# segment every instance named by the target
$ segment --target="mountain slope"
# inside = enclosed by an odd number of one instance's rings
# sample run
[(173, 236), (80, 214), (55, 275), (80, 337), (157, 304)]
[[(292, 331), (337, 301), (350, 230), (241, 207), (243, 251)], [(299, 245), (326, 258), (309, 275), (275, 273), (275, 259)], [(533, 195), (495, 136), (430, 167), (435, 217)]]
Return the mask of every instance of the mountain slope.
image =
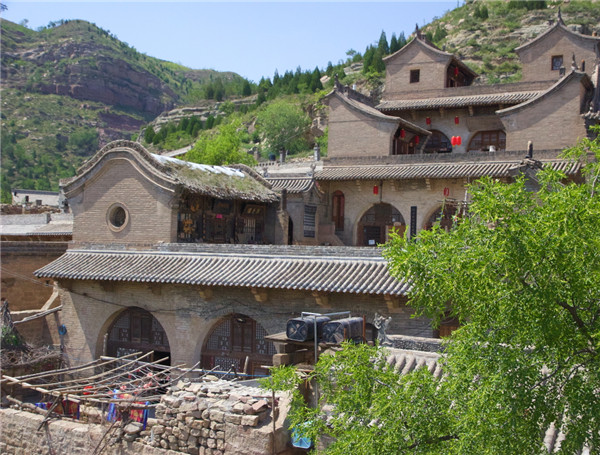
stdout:
[(2, 189), (5, 200), (11, 187), (33, 188), (43, 190), (58, 189), (58, 178), (72, 175), (76, 166), (107, 142), (115, 139), (128, 138), (139, 131), (140, 127), (164, 111), (178, 105), (193, 103), (204, 99), (207, 88), (217, 81), (222, 91), (220, 97), (236, 95), (247, 81), (235, 73), (221, 73), (211, 70), (195, 70), (146, 56), (95, 25), (84, 21), (61, 21), (41, 31), (35, 31), (2, 19), (1, 26), (2, 50), (1, 62), (2, 92)]

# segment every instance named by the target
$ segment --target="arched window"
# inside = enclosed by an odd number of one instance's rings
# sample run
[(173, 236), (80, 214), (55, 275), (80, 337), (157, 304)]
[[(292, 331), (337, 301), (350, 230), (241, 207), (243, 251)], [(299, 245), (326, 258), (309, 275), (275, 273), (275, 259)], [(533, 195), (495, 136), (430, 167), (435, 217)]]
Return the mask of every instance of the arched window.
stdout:
[(432, 130), (431, 133), (432, 133), (427, 142), (425, 146), (424, 153), (447, 153), (452, 152), (452, 148), (450, 139), (446, 135), (440, 131), (436, 130)]
[(462, 204), (460, 201), (452, 200), (445, 200), (443, 207), (439, 207), (429, 218), (425, 224), (424, 229), (428, 230), (432, 228), (435, 223), (439, 222), (442, 229), (449, 231), (452, 227), (457, 217), (461, 218), (464, 214), (464, 210), (459, 210)]
[(170, 356), (169, 342), (166, 333), (161, 325), (155, 317), (149, 312), (140, 308), (133, 307), (122, 312), (108, 331), (107, 348), (107, 353), (109, 356), (118, 357), (139, 351), (143, 353), (154, 351), (154, 360)]
[(468, 152), (487, 151), (501, 151), (506, 149), (506, 135), (504, 131), (500, 130), (493, 130), (491, 131), (480, 131), (473, 136), (470, 142), (467, 150)]
[(272, 365), (272, 356), (276, 353), (273, 343), (264, 339), (267, 334), (266, 330), (252, 318), (241, 314), (230, 314), (222, 319), (213, 326), (203, 346), (201, 362), (203, 368), (242, 373), (246, 368), (246, 373), (253, 375), (268, 374), (267, 370), (263, 366)]
[(398, 210), (390, 204), (384, 203), (380, 203), (372, 206), (361, 218), (358, 224), (358, 245), (363, 246), (376, 246), (387, 241), (389, 237), (390, 232), (394, 231), (401, 235), (403, 234), (406, 227), (404, 219)]
[(332, 204), (332, 220), (335, 225), (335, 231), (344, 231), (344, 208), (345, 200), (343, 192), (338, 190), (333, 193)]

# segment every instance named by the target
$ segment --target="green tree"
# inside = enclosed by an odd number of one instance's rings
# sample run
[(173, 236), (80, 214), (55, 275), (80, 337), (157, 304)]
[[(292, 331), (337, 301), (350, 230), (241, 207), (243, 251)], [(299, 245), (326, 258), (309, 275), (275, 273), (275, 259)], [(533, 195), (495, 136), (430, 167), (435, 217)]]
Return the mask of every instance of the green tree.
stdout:
[(310, 119), (302, 110), (299, 106), (282, 100), (273, 103), (268, 106), (262, 111), (258, 113), (256, 122), (257, 128), (263, 138), (266, 142), (266, 152), (278, 154), (281, 150), (285, 150), (290, 154), (294, 154), (302, 150), (306, 150), (308, 146), (305, 135), (310, 125)]
[(252, 165), (256, 164), (253, 157), (241, 149), (241, 139), (242, 133), (248, 133), (243, 128), (240, 121), (237, 120), (230, 123), (219, 125), (215, 131), (207, 131), (202, 134), (192, 149), (184, 157), (188, 161), (205, 164), (214, 165), (240, 164)]
[[(485, 177), (469, 187), (468, 217), (458, 218), (448, 233), (438, 225), (412, 239), (396, 236), (384, 249), (393, 276), (411, 282), (410, 303), (417, 315), (431, 318), (434, 325), (450, 315), (459, 319), (461, 326), (448, 338), (442, 359), (443, 377), (438, 380), (424, 368), (400, 377), (390, 368), (381, 349), (347, 345), (333, 356), (322, 355), (312, 376), (321, 389), (320, 407), (308, 408), (296, 392), (290, 422), (309, 437), (333, 436), (334, 441), (325, 451), (331, 454), (545, 454), (544, 433), (553, 425), (564, 437), (555, 453), (567, 454), (580, 453), (585, 445), (595, 454), (600, 446), (600, 230), (600, 197), (596, 191), (600, 174), (600, 140), (586, 140), (566, 154), (583, 160), (590, 151), (594, 158), (584, 165), (585, 184), (565, 183), (565, 175), (548, 167), (536, 175), (539, 189), (533, 192), (523, 177), (508, 185)], [(274, 387), (294, 389), (299, 380), (288, 371), (275, 372)]]
[(395, 33), (393, 33), (390, 42), (390, 53), (394, 53), (400, 49), (399, 43)]
[(96, 152), (98, 148), (98, 132), (92, 128), (79, 128), (70, 135), (68, 141), (68, 147), (78, 155), (85, 156), (90, 155)]
[(153, 141), (155, 134), (154, 130), (152, 126), (147, 126), (144, 133), (144, 140), (146, 143), (151, 144)]
[(379, 39), (377, 48), (381, 51), (382, 55), (386, 55), (390, 53), (390, 49), (385, 32), (386, 31), (382, 31)]

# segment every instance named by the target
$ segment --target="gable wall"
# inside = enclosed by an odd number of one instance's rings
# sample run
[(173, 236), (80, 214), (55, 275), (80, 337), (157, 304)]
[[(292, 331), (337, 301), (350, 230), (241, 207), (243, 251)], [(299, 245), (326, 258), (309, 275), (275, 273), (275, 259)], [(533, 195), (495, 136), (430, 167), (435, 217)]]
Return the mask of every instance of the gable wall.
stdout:
[(596, 61), (597, 53), (595, 49), (598, 44), (586, 39), (580, 39), (575, 35), (569, 34), (560, 29), (556, 29), (537, 42), (520, 52), (520, 58), (523, 65), (523, 74), (522, 81), (525, 82), (545, 80), (557, 80), (560, 78), (559, 71), (555, 70), (551, 70), (551, 62), (552, 56), (563, 55), (563, 64), (567, 74), (570, 73), (573, 54), (575, 54), (575, 61), (579, 68), (582, 60), (586, 62), (586, 73), (590, 76), (593, 74)]
[[(405, 92), (417, 92), (423, 90), (442, 89), (445, 87), (446, 71), (448, 60), (448, 56), (438, 55), (424, 51), (421, 45), (415, 44), (396, 57), (389, 60), (386, 64), (386, 72), (385, 89), (383, 98), (387, 100), (399, 98), (398, 94)], [(418, 83), (410, 83), (410, 70), (420, 69), (420, 79)]]
[[(120, 158), (111, 160), (91, 179), (86, 182), (82, 192), (68, 200), (74, 214), (73, 238), (74, 242), (116, 243), (151, 243), (176, 241), (176, 212), (169, 206), (173, 194), (150, 182), (136, 167), (132, 161)], [(126, 227), (118, 233), (110, 229), (107, 219), (107, 214), (111, 206), (117, 202), (128, 210), (130, 220)]]
[(528, 141), (533, 141), (534, 149), (560, 149), (573, 146), (578, 140), (586, 136), (585, 122), (581, 117), (581, 92), (583, 88), (578, 81), (574, 80), (571, 83), (544, 99), (532, 105), (508, 114), (501, 117), (507, 133), (507, 150), (526, 150)]
[(363, 114), (351, 108), (335, 97), (330, 99), (329, 128), (329, 134), (328, 157), (342, 157), (386, 156), (390, 154), (391, 140), (397, 126), (388, 122), (378, 120)]

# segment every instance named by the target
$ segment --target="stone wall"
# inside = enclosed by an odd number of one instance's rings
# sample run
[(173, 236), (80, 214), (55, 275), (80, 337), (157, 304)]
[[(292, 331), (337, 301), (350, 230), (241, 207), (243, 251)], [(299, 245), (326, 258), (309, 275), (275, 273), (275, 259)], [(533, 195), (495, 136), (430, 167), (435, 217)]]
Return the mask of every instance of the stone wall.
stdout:
[[(172, 389), (168, 394), (163, 396), (156, 410), (157, 424), (152, 429), (150, 437), (144, 439), (154, 447), (159, 447), (191, 454), (210, 455), (238, 454), (253, 455), (280, 453), (285, 451), (289, 436), (283, 425), (286, 412), (281, 412), (276, 420), (274, 436), (273, 431), (273, 414), (268, 393), (258, 388), (245, 386), (225, 381), (188, 383)], [(281, 401), (276, 409), (281, 409)]]
[(146, 430), (142, 430), (141, 424), (131, 423), (123, 426), (119, 423), (109, 431), (110, 425), (95, 411), (81, 417), (89, 422), (66, 419), (52, 419), (45, 427), (37, 431), (45, 416), (11, 408), (0, 410), (0, 452), (4, 455), (25, 455), (39, 453), (86, 455), (94, 453), (97, 447), (105, 445), (102, 455), (173, 455), (183, 453), (195, 455), (233, 455), (292, 454), (293, 450), (289, 446), (289, 435), (284, 426), (288, 403), (286, 397), (278, 395), (277, 414), (274, 437), (272, 422), (272, 409), (267, 398), (268, 393), (258, 388), (217, 380), (213, 377), (211, 382), (181, 382), (162, 397), (161, 402), (156, 409), (156, 419), (149, 419)]

